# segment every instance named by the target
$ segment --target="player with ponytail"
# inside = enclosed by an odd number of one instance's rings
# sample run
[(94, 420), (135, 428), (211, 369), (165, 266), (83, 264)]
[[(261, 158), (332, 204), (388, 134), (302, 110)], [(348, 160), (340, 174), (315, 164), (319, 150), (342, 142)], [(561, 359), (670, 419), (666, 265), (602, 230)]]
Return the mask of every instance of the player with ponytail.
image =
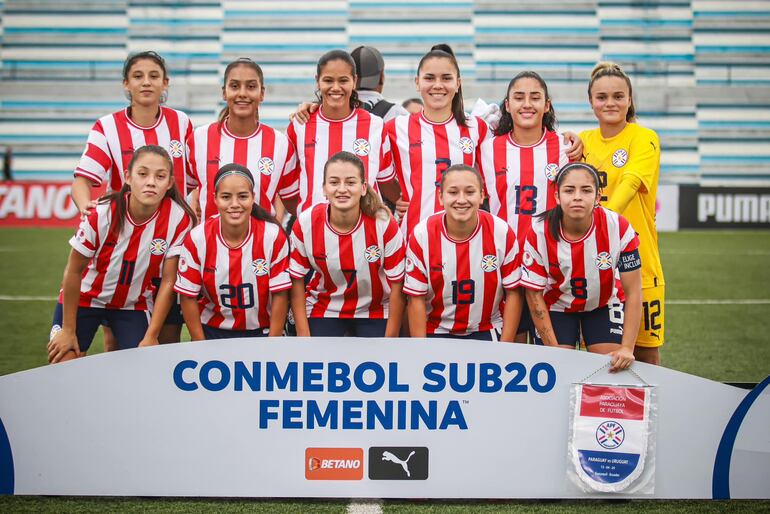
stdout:
[(288, 273), (289, 246), (286, 236), (275, 218), (256, 203), (254, 177), (247, 167), (232, 162), (220, 168), (212, 182), (218, 214), (193, 229), (185, 240), (180, 257), (175, 289), (181, 296), (182, 311), (192, 340), (271, 336), (282, 336), (289, 304), (288, 293), (291, 283)]
[[(110, 326), (120, 349), (136, 347), (144, 339), (156, 341), (174, 300), (174, 294), (170, 287), (158, 286), (162, 275), (173, 274), (184, 237), (195, 223), (195, 215), (183, 199), (174, 181), (172, 160), (164, 148), (148, 144), (134, 152), (125, 174), (125, 181), (119, 190), (103, 196), (80, 225), (76, 235), (69, 241), (72, 248), (64, 275), (60, 300), (56, 309), (48, 349), (50, 362), (67, 360), (86, 353), (99, 326), (104, 320)], [(151, 311), (153, 315), (151, 326), (148, 319)]]
[[(342, 151), (335, 154), (326, 162), (323, 172), (323, 190), (327, 200), (301, 212), (293, 227), (290, 272), (292, 279), (292, 305), (298, 336), (342, 336), (346, 334), (362, 337), (398, 337), (405, 303), (402, 288), (404, 273), (404, 239), (391, 213), (383, 205), (379, 196), (366, 181), (364, 165), (357, 156), (349, 152)], [(306, 278), (312, 270), (312, 275), (306, 283)]]
[(199, 187), (196, 196), (204, 220), (217, 214), (213, 181), (221, 167), (232, 162), (254, 171), (256, 203), (266, 211), (282, 214), (281, 198), (287, 197), (291, 191), (291, 173), (296, 166), (296, 153), (293, 146), (284, 134), (261, 122), (259, 118), (259, 108), (264, 99), (265, 91), (264, 75), (261, 67), (250, 58), (240, 58), (229, 63), (225, 69), (222, 88), (222, 97), (226, 104), (216, 122), (197, 128), (188, 143), (188, 151), (191, 161), (192, 181)]
[(522, 260), (522, 286), (526, 288), (526, 295), (535, 329), (533, 335), (537, 344), (574, 349), (584, 340), (589, 352), (611, 355), (611, 371), (623, 370), (633, 364), (635, 343), (641, 316), (641, 283), (639, 241), (632, 226), (623, 216), (600, 206), (601, 186), (598, 171), (587, 163), (570, 163), (560, 169), (556, 177), (556, 206), (534, 219), (526, 238)]
[(639, 251), (642, 263), (643, 319), (636, 342), (635, 355), (638, 360), (653, 364), (660, 364), (659, 348), (664, 344), (664, 306), (665, 284), (658, 246), (657, 230), (655, 221), (657, 192), (660, 172), (660, 142), (656, 132), (637, 124), (631, 80), (619, 65), (611, 62), (599, 62), (593, 70), (588, 88), (589, 101), (599, 124), (598, 128), (585, 131), (580, 135), (585, 144), (585, 161), (597, 169), (604, 189), (601, 201), (603, 206), (626, 217), (639, 235)]
[(453, 51), (447, 44), (434, 45), (420, 60), (415, 79), (416, 88), (425, 104), (421, 112), (390, 120), (386, 125), (386, 132), (391, 145), (396, 173), (401, 189), (401, 201), (396, 205), (404, 216), (400, 225), (407, 237), (419, 221), (440, 210), (438, 185), (443, 171), (456, 163), (475, 167), (477, 146), (492, 134), (487, 125), (481, 118), (465, 115), (459, 66)]

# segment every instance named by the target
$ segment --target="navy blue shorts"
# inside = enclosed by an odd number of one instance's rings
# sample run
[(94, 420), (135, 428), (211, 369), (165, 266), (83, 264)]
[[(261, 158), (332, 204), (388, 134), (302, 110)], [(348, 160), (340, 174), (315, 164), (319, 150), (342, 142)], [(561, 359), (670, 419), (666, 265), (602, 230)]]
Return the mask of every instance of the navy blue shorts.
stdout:
[[(597, 343), (612, 343), (621, 344), (623, 332), (623, 304), (613, 306), (606, 306), (592, 311), (568, 313), (549, 311), (551, 322), (558, 342), (562, 345), (579, 345), (582, 338), (587, 346)], [(543, 345), (542, 340), (533, 328), (535, 344)]]
[(500, 334), (497, 330), (493, 329), (491, 330), (474, 332), (466, 335), (452, 334), (427, 334), (426, 338), (438, 338), (457, 339), (468, 340), (493, 341), (500, 341)]
[(530, 312), (528, 308), (525, 303), (525, 305), (522, 311), (518, 329), (516, 334), (529, 333), (533, 332), (534, 326)]
[[(100, 325), (104, 324), (110, 327), (117, 341), (119, 349), (136, 348), (144, 337), (149, 324), (149, 317), (147, 311), (110, 309), (87, 307), (78, 307), (76, 331), (76, 335), (81, 352), (87, 352)], [(51, 335), (61, 328), (63, 317), (63, 305), (57, 302), (52, 324)]]
[(360, 337), (369, 337), (380, 338), (384, 337), (387, 323), (387, 319), (351, 318), (309, 318), (308, 321), (311, 335), (321, 337), (341, 337), (345, 336)]
[(207, 340), (216, 339), (245, 338), (262, 337), (266, 337), (268, 330), (266, 329), (240, 330), (236, 330), (224, 329), (213, 327), (203, 324), (202, 326), (204, 335)]

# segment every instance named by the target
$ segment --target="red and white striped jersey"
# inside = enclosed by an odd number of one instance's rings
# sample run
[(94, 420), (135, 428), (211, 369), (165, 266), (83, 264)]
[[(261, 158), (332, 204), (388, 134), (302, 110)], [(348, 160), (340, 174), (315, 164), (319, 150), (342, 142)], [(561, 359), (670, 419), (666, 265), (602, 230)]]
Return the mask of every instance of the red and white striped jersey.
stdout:
[(622, 254), (632, 252), (638, 248), (639, 240), (633, 228), (623, 216), (598, 206), (594, 211), (592, 226), (584, 237), (576, 241), (567, 241), (562, 233), (558, 241), (554, 240), (543, 219), (534, 219), (524, 246), (522, 260), (522, 286), (531, 289), (544, 291), (544, 298), (549, 310), (564, 312), (587, 312), (606, 306), (611, 301), (624, 301), (618, 268)]
[(275, 212), (273, 205), (276, 195), (285, 196), (290, 192), (290, 174), (296, 166), (296, 154), (293, 146), (284, 134), (266, 125), (260, 123), (254, 133), (245, 137), (235, 136), (227, 130), (226, 123), (220, 124), (215, 122), (195, 129), (193, 136), (187, 143), (193, 186), (200, 185), (200, 207), (205, 219), (218, 213), (214, 200), (214, 179), (219, 169), (226, 164), (236, 163), (246, 167), (251, 171), (255, 181), (254, 191), (259, 205), (268, 212)]
[(121, 232), (116, 235), (109, 231), (115, 214), (115, 202), (99, 203), (86, 220), (82, 221), (75, 235), (69, 242), (75, 251), (91, 259), (81, 281), (79, 306), (84, 307), (130, 310), (152, 310), (152, 303), (165, 258), (179, 255), (183, 241), (192, 226), (192, 221), (182, 208), (170, 198), (164, 198), (155, 214), (144, 223), (136, 224), (127, 212)]
[(185, 240), (180, 257), (175, 291), (186, 296), (195, 297), (202, 293), (200, 302), (201, 322), (212, 327), (233, 330), (252, 330), (270, 327), (271, 294), (290, 289), (291, 281), (288, 272), (289, 245), (283, 230), (276, 224), (251, 218), (249, 233), (239, 247), (230, 247), (225, 241), (221, 233), (220, 217), (213, 217), (193, 229)]
[(391, 288), (389, 284), (403, 280), (405, 248), (403, 237), (394, 218), (370, 217), (362, 214), (355, 228), (346, 233), (337, 232), (329, 223), (329, 203), (320, 203), (301, 213), (294, 224), (291, 237), (292, 245), (290, 271), (292, 278), (301, 279), (312, 269), (314, 273), (306, 288), (308, 318), (387, 318)]
[(97, 186), (106, 181), (108, 191), (119, 191), (125, 180), (125, 172), (136, 149), (146, 145), (157, 145), (166, 149), (173, 161), (175, 181), (180, 192), (185, 195), (188, 179), (187, 159), (185, 141), (191, 136), (193, 131), (191, 122), (185, 113), (161, 105), (159, 117), (152, 127), (141, 127), (131, 120), (126, 109), (104, 116), (96, 121), (89, 134), (86, 147), (74, 172), (75, 176), (82, 176), (89, 179)]
[(400, 116), (388, 122), (385, 129), (393, 154), (393, 161), (395, 172), (401, 187), (403, 200), (410, 202), (408, 209), (401, 223), (402, 230), (408, 237), (418, 222), (433, 214), (442, 210), (439, 201), (439, 186), (442, 172), (454, 164), (475, 165), (477, 148), (481, 141), (492, 135), (486, 123), (479, 117), (468, 117), (468, 127), (459, 126), (453, 117), (442, 123), (432, 123), (421, 112), (407, 116)]
[(463, 335), (502, 327), (501, 302), (504, 296), (503, 289), (513, 289), (519, 285), (520, 267), (518, 244), (512, 229), (503, 220), (483, 211), (479, 211), (479, 221), (476, 229), (470, 237), (463, 241), (453, 240), (447, 233), (445, 222), (445, 213), (441, 212), (432, 215), (417, 224), (408, 242), (404, 292), (411, 296), (426, 296), (427, 334), (454, 334)]
[(341, 150), (352, 152), (360, 158), (364, 164), (368, 184), (377, 190), (377, 182), (387, 182), (395, 176), (392, 168), (390, 146), (383, 132), (383, 119), (360, 108), (354, 110), (348, 117), (342, 120), (330, 120), (324, 117), (319, 108), (304, 126), (295, 121), (288, 126), (287, 135), (297, 150), (298, 162), (293, 175), (293, 185), (291, 192), (287, 191), (288, 195), (299, 195), (298, 213), (314, 205), (325, 201), (322, 188), (323, 180), (323, 168), (329, 158)]
[(484, 180), (491, 213), (507, 221), (514, 230), (522, 248), (533, 217), (557, 205), (554, 195), (556, 189), (555, 180), (558, 170), (569, 161), (567, 154), (568, 147), (562, 135), (546, 130), (538, 143), (530, 146), (522, 146), (515, 143), (509, 134), (501, 135), (485, 141), (480, 145), (479, 169)]

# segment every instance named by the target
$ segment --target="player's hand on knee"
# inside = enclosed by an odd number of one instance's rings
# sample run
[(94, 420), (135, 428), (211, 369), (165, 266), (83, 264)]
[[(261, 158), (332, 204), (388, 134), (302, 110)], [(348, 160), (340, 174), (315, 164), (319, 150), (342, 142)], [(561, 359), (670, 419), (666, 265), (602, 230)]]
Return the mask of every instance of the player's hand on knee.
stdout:
[(62, 329), (55, 334), (47, 346), (49, 363), (55, 363), (81, 356), (76, 335), (73, 331)]
[(624, 347), (622, 347), (617, 350), (609, 354), (611, 357), (611, 363), (610, 372), (615, 372), (627, 369), (631, 366), (635, 359), (633, 352)]
[(289, 116), (290, 121), (296, 121), (300, 124), (303, 125), (309, 121), (311, 114), (315, 112), (319, 108), (319, 104), (310, 102), (302, 102), (297, 106), (297, 110)]

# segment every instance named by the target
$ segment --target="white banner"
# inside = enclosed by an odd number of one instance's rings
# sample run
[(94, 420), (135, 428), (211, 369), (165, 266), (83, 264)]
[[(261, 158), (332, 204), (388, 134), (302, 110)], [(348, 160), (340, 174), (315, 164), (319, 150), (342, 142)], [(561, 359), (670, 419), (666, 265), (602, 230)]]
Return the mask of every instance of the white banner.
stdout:
[[(0, 492), (24, 495), (255, 496), (277, 497), (532, 498), (603, 496), (582, 491), (566, 476), (570, 386), (608, 361), (606, 356), (526, 345), (440, 340), (291, 339), (209, 341), (114, 352), (0, 377)], [(770, 497), (770, 450), (766, 430), (770, 423), (770, 395), (762, 393), (766, 384), (751, 392), (662, 368), (635, 363), (635, 372), (658, 389), (658, 427), (654, 498)], [(608, 375), (594, 377), (605, 384), (617, 377)], [(631, 375), (617, 375), (627, 384)]]

